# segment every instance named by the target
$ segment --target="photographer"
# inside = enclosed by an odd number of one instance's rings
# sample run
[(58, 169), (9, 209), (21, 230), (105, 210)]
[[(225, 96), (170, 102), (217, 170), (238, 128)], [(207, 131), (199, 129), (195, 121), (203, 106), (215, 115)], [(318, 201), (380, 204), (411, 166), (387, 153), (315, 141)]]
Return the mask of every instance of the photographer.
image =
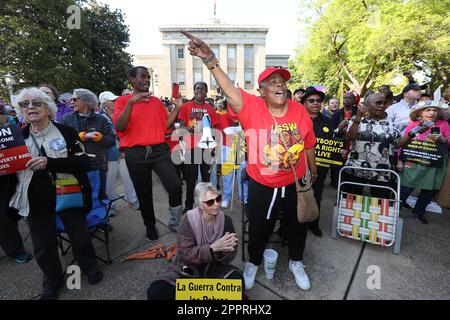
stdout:
[(406, 128), (404, 136), (398, 143), (398, 147), (405, 147), (411, 140), (424, 141), (434, 141), (437, 145), (441, 144), (444, 148), (443, 156), (443, 160), (435, 166), (408, 161), (397, 167), (400, 171), (401, 181), (401, 198), (403, 205), (415, 188), (420, 188), (421, 192), (413, 209), (412, 213), (417, 221), (424, 224), (429, 223), (424, 216), (426, 207), (431, 201), (436, 193), (441, 187), (446, 171), (448, 159), (448, 151), (450, 132), (450, 126), (443, 118), (442, 112), (444, 108), (434, 101), (421, 102), (411, 110), (410, 116), (411, 122)]

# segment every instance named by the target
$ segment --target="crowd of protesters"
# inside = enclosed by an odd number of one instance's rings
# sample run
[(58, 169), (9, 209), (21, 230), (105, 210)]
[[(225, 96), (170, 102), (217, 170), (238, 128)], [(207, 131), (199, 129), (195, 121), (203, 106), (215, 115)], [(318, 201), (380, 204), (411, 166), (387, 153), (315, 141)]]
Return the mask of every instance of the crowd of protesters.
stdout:
[[(97, 95), (86, 89), (74, 89), (69, 104), (59, 97), (58, 90), (51, 84), (44, 83), (19, 91), (15, 108), (5, 108), (5, 103), (0, 101), (0, 125), (20, 126), (32, 159), (27, 164), (27, 170), (0, 177), (0, 244), (6, 255), (23, 264), (35, 257), (43, 274), (42, 299), (56, 299), (63, 281), (63, 271), (59, 260), (54, 217), (56, 203), (55, 180), (76, 178), (83, 192), (83, 206), (59, 212), (71, 240), (75, 258), (92, 285), (103, 280), (103, 274), (98, 268), (85, 217), (91, 208), (91, 186), (88, 177), (90, 172), (100, 172), (100, 199), (117, 199), (117, 177), (123, 181), (126, 202), (141, 213), (149, 242), (159, 240), (153, 201), (152, 171), (158, 175), (168, 196), (168, 227), (178, 233), (178, 252), (166, 275), (150, 285), (147, 296), (152, 299), (174, 299), (174, 281), (188, 270), (192, 276), (209, 273), (209, 277), (225, 277), (242, 279), (248, 291), (252, 288), (268, 242), (277, 220), (276, 212), (283, 211), (284, 227), (288, 245), (289, 267), (299, 288), (309, 291), (311, 284), (303, 261), (308, 228), (317, 238), (323, 235), (318, 219), (308, 223), (299, 223), (297, 217), (297, 196), (293, 169), (298, 179), (311, 172), (314, 194), (319, 210), (326, 178), (330, 172), (330, 185), (337, 189), (340, 165), (323, 166), (315, 160), (316, 138), (333, 139), (343, 142), (341, 154), (344, 165), (351, 168), (342, 172), (342, 181), (372, 185), (370, 196), (392, 199), (390, 190), (376, 186), (395, 188), (394, 176), (385, 170), (397, 170), (401, 179), (401, 204), (411, 210), (416, 220), (426, 225), (426, 208), (442, 185), (447, 170), (450, 129), (447, 109), (450, 91), (439, 101), (424, 91), (427, 87), (412, 83), (405, 85), (400, 96), (395, 96), (387, 84), (366, 94), (363, 99), (354, 91), (344, 93), (341, 106), (338, 98), (328, 95), (319, 87), (298, 88), (291, 94), (286, 85), (292, 74), (284, 68), (267, 68), (258, 76), (259, 94), (253, 95), (235, 86), (225, 73), (208, 45), (187, 32), (182, 33), (189, 38), (189, 53), (202, 59), (225, 95), (214, 100), (208, 97), (208, 85), (203, 82), (194, 83), (194, 97), (190, 100), (175, 97), (171, 99), (154, 97), (149, 91), (152, 79), (147, 68), (141, 66), (133, 67), (128, 74), (131, 87), (118, 96), (108, 90)], [(228, 265), (235, 256), (238, 238), (230, 218), (222, 212), (231, 205), (235, 179), (238, 187), (238, 196), (249, 220), (249, 258), (242, 273)], [(442, 160), (435, 165), (412, 162), (404, 157), (403, 149), (412, 141), (433, 142), (441, 149)], [(29, 226), (33, 247), (33, 254), (26, 252), (18, 228), (18, 220), (25, 218)], [(205, 115), (218, 148), (200, 148), (198, 143), (203, 139)], [(405, 203), (415, 188), (420, 190), (415, 207), (411, 207)], [(348, 183), (342, 190), (352, 194), (362, 194), (363, 189)], [(118, 210), (114, 205), (109, 214), (115, 216)], [(247, 133), (255, 131), (259, 134), (256, 138)], [(184, 204), (182, 184), (186, 184)], [(371, 171), (366, 168), (383, 169), (379, 171)]]

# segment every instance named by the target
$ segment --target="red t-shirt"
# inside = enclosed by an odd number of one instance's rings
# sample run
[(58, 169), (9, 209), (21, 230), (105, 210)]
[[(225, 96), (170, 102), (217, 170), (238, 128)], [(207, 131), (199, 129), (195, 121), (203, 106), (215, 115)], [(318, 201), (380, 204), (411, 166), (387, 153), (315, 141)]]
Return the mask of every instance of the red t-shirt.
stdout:
[[(248, 151), (248, 158), (247, 171), (250, 177), (263, 185), (273, 188), (281, 187), (289, 185), (295, 182), (293, 173), (290, 165), (289, 158), (291, 158), (297, 174), (299, 178), (305, 176), (305, 163), (304, 158), (306, 154), (302, 151), (314, 148), (316, 141), (311, 118), (305, 107), (299, 103), (291, 100), (287, 100), (288, 108), (287, 113), (281, 118), (276, 117), (278, 125), (277, 128), (265, 102), (262, 98), (247, 93), (241, 89), (241, 93), (243, 101), (242, 109), (237, 117), (245, 129)], [(283, 135), (287, 141), (287, 151), (279, 137), (279, 133)], [(229, 107), (229, 111), (232, 116), (236, 115)], [(269, 133), (274, 130), (272, 135)]]
[(186, 127), (193, 128), (197, 134), (187, 135), (183, 138), (186, 143), (186, 149), (192, 149), (197, 147), (197, 143), (201, 140), (202, 134), (202, 119), (204, 114), (208, 114), (211, 120), (211, 128), (215, 127), (218, 123), (218, 119), (217, 115), (215, 111), (210, 104), (206, 103), (203, 105), (197, 105), (193, 100), (187, 102), (183, 104), (178, 115), (178, 119), (184, 121)]
[[(127, 148), (135, 146), (145, 146), (159, 144), (164, 142), (165, 138), (166, 129), (167, 113), (162, 102), (157, 98), (152, 96), (148, 102), (138, 102), (133, 105), (128, 125), (124, 132), (117, 131), (117, 135), (120, 140), (120, 148)], [(127, 103), (134, 95), (133, 93), (132, 95), (122, 96), (115, 101), (115, 106), (113, 118), (113, 122), (116, 123), (118, 117), (124, 109)]]
[(217, 113), (218, 119), (218, 124), (217, 129), (221, 131), (222, 133), (222, 144), (228, 147), (231, 147), (233, 142), (233, 136), (231, 135), (226, 135), (223, 131), (225, 128), (230, 127), (235, 125), (236, 117), (231, 116), (231, 114), (227, 112), (223, 113)]

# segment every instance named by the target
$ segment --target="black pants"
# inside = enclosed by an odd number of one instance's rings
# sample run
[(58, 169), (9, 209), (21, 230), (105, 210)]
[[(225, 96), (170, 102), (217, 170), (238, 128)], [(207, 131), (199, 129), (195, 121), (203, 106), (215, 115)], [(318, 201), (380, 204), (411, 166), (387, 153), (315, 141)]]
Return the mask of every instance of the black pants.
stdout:
[[(57, 288), (61, 284), (63, 272), (59, 258), (57, 245), (55, 213), (49, 210), (35, 209), (31, 208), (30, 213), (27, 219), (31, 235), (33, 246), (33, 252), (36, 260), (44, 275), (43, 287), (44, 291), (52, 290)], [(73, 208), (59, 213), (64, 225), (66, 231), (71, 241), (73, 255), (78, 262), (82, 271), (88, 275), (97, 272), (98, 268), (95, 252), (90, 235), (87, 228), (87, 222), (86, 217), (82, 209), (78, 208)]]
[(185, 204), (186, 208), (192, 208), (194, 203), (194, 191), (196, 183), (198, 176), (198, 170), (200, 166), (201, 177), (203, 182), (210, 182), (210, 164), (209, 158), (206, 162), (204, 158), (208, 158), (210, 155), (211, 151), (197, 148), (195, 149), (189, 150), (186, 152), (184, 165), (186, 178), (186, 199)]
[(176, 207), (182, 205), (182, 187), (181, 182), (172, 163), (167, 144), (160, 144), (150, 147), (152, 148), (137, 146), (125, 149), (125, 157), (127, 165), (138, 199), (140, 205), (140, 209), (145, 226), (154, 226), (156, 222), (153, 203), (152, 184), (152, 169), (157, 174), (169, 196), (169, 207)]
[[(314, 196), (320, 213), (321, 200), (322, 198), (322, 194), (329, 167), (317, 166), (317, 176), (315, 181), (313, 185), (312, 186), (314, 192)], [(320, 217), (313, 221), (308, 224), (308, 227), (312, 229), (320, 227), (319, 226), (319, 221)]]
[[(395, 181), (391, 181), (385, 182), (374, 180), (364, 179), (356, 176), (347, 172), (343, 172), (342, 175), (341, 183), (346, 181), (367, 184), (377, 185), (390, 187), (396, 191), (396, 186)], [(374, 187), (370, 187), (370, 193), (372, 197), (376, 197), (385, 199), (389, 199), (393, 198), (392, 196), (392, 192), (387, 189)], [(341, 187), (341, 191), (353, 194), (363, 195), (363, 187), (358, 185), (345, 184)]]
[(9, 211), (9, 202), (7, 189), (5, 184), (5, 186), (0, 186), (0, 246), (3, 250), (7, 256), (14, 257), (19, 254), (25, 252), (22, 239), (18, 229), (18, 222), (21, 217)]
[(276, 212), (282, 209), (287, 229), (288, 253), (291, 260), (298, 261), (302, 260), (304, 251), (307, 233), (307, 224), (302, 224), (298, 222), (297, 215), (297, 196), (295, 183), (285, 187), (285, 191), (284, 198), (282, 198), (282, 188), (278, 188), (276, 198), (268, 220), (267, 217), (269, 209), (275, 190), (275, 189), (267, 187), (257, 182), (249, 177), (248, 192), (249, 235), (249, 240), (248, 249), (250, 258), (249, 261), (255, 265), (260, 265), (262, 261), (264, 251), (273, 231), (276, 221)]

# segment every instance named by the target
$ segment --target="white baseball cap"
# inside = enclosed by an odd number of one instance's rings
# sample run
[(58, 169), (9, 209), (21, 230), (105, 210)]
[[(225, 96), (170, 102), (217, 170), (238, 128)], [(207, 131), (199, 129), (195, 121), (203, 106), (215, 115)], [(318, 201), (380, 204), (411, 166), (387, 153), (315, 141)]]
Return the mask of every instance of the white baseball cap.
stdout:
[(106, 92), (102, 92), (99, 96), (99, 100), (100, 104), (102, 104), (107, 101), (114, 101), (119, 97), (109, 91), (104, 91)]

